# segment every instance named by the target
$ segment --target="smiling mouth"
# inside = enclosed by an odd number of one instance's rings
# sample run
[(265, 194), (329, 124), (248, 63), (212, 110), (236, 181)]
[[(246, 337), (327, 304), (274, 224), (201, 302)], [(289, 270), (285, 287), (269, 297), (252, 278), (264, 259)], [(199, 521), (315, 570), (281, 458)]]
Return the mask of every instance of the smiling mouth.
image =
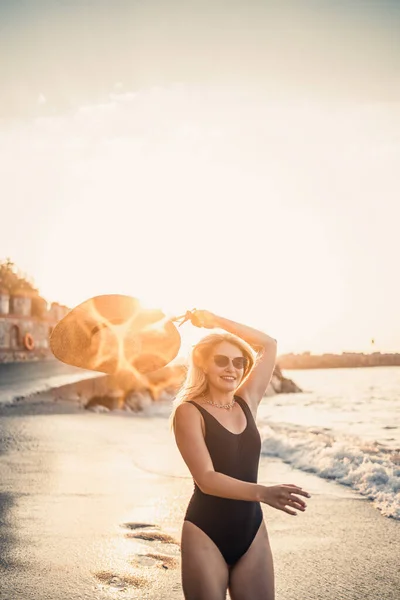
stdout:
[(235, 381), (236, 379), (235, 377), (231, 376), (221, 376), (221, 378), (227, 381)]

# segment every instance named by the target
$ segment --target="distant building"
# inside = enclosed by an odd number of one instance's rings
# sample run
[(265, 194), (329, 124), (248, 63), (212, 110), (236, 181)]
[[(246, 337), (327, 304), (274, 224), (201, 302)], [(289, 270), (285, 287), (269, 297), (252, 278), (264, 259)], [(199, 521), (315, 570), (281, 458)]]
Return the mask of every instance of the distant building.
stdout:
[(49, 346), (49, 337), (55, 325), (70, 309), (57, 303), (52, 303), (49, 307), (45, 299), (28, 289), (15, 289), (11, 295), (5, 287), (0, 287), (0, 362), (15, 362), (48, 358), (52, 356)]

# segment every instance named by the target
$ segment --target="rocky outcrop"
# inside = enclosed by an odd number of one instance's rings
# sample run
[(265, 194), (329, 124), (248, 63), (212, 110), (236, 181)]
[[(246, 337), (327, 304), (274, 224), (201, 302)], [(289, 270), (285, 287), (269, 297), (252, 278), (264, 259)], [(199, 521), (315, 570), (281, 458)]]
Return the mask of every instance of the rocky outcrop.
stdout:
[(298, 393), (302, 392), (301, 388), (292, 380), (283, 376), (279, 365), (275, 365), (274, 372), (269, 385), (265, 394), (266, 396), (270, 396), (279, 393)]
[[(171, 365), (135, 380), (131, 378), (131, 384), (128, 390), (125, 376), (118, 384), (118, 377), (106, 376), (102, 378), (102, 394), (97, 391), (83, 404), (86, 409), (100, 411), (121, 409), (136, 412), (142, 412), (154, 402), (172, 401), (184, 380), (186, 369), (185, 365)], [(297, 393), (302, 391), (292, 380), (284, 377), (278, 365), (276, 365), (272, 379), (264, 396), (270, 396), (279, 393)]]
[(167, 365), (167, 366), (146, 375), (135, 377), (131, 374), (124, 373), (119, 376), (105, 376), (103, 379), (103, 386), (102, 393), (98, 393), (91, 395), (89, 400), (84, 405), (85, 409), (96, 410), (96, 406), (107, 410), (124, 409), (135, 412), (139, 412), (144, 410), (154, 402), (172, 401), (181, 385), (185, 377), (186, 369), (185, 365)]

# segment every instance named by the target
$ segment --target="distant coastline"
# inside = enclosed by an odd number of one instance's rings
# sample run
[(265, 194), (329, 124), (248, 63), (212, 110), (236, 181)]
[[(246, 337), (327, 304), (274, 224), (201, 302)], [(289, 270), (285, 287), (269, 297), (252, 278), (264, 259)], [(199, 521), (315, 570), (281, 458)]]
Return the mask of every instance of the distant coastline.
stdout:
[(352, 368), (382, 366), (400, 366), (400, 353), (384, 353), (376, 352), (368, 354), (361, 353), (345, 352), (341, 354), (334, 354), (328, 353), (319, 355), (308, 352), (300, 354), (289, 353), (278, 357), (277, 362), (280, 367), (284, 369), (316, 369), (339, 368)]

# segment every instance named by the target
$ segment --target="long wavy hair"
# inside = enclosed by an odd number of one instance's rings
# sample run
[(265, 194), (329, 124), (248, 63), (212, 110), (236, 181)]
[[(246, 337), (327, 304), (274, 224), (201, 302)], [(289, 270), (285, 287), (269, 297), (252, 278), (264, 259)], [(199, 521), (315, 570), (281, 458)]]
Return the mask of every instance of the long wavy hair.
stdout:
[(203, 369), (215, 346), (225, 341), (234, 345), (241, 351), (243, 356), (247, 358), (247, 363), (240, 383), (241, 385), (254, 366), (255, 360), (252, 348), (242, 339), (230, 333), (212, 333), (201, 339), (193, 348), (189, 357), (189, 363), (186, 377), (173, 402), (173, 406), (169, 421), (171, 430), (174, 426), (175, 413), (179, 405), (183, 403), (201, 396), (208, 388), (208, 379)]

